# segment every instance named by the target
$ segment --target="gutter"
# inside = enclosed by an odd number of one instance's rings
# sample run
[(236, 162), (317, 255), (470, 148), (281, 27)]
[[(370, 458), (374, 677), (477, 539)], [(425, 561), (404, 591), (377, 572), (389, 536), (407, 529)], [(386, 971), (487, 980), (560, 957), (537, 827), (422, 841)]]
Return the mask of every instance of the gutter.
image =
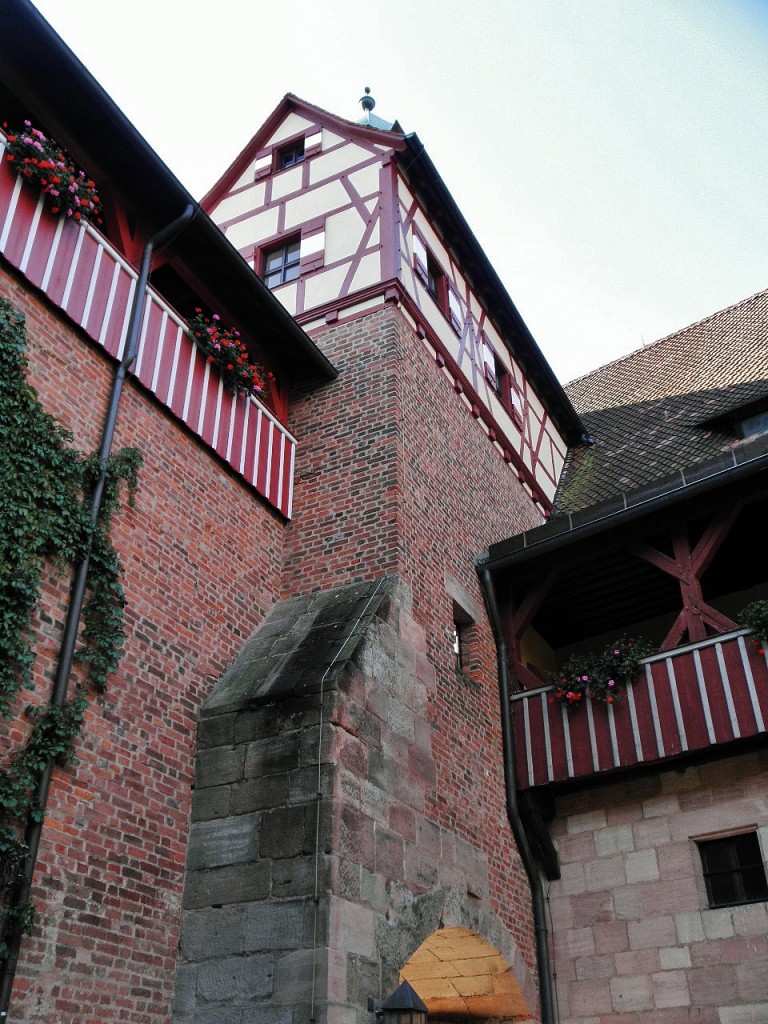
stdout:
[[(101, 509), (107, 477), (108, 462), (116, 429), (117, 415), (127, 373), (137, 354), (140, 329), (153, 253), (165, 245), (191, 221), (196, 208), (190, 202), (179, 216), (149, 240), (143, 250), (139, 277), (133, 298), (123, 357), (115, 371), (99, 452), (101, 471), (92, 495), (90, 519), (92, 525), (96, 523)], [(62, 707), (67, 699), (68, 688), (84, 601), (90, 562), (89, 552), (78, 567), (72, 584), (57, 668), (48, 707)], [(43, 826), (54, 762), (49, 759), (37, 784), (36, 799), (39, 814), (28, 822), (25, 837), (27, 849), (23, 876), (13, 896), (13, 908), (21, 907), (29, 900)], [(6, 1023), (23, 934), (21, 924), (17, 919), (9, 937), (9, 951), (3, 962), (0, 974), (0, 1024)]]
[[(734, 464), (724, 469), (717, 469), (688, 482), (683, 471), (679, 474), (680, 485), (667, 487), (662, 493), (654, 493), (643, 499), (644, 487), (635, 492), (635, 501), (626, 493), (621, 495), (622, 507), (616, 508), (616, 500), (607, 503), (609, 511), (596, 505), (593, 517), (585, 518), (584, 511), (561, 517), (511, 539), (520, 542), (515, 550), (478, 560), (478, 571), (494, 573), (559, 550), (657, 512), (666, 510), (687, 500), (702, 496), (719, 487), (737, 483), (761, 472), (768, 471), (768, 451), (756, 457)], [(701, 472), (701, 466), (689, 467), (688, 473)], [(511, 542), (507, 541), (494, 546), (502, 549)], [(657, 490), (658, 485), (650, 484), (649, 489)], [(722, 459), (716, 462), (722, 466)]]
[(542, 1024), (556, 1024), (553, 981), (545, 903), (542, 881), (519, 811), (516, 782), (514, 733), (511, 720), (509, 675), (506, 643), (501, 625), (491, 573), (487, 568), (478, 569), (496, 645), (497, 653), (503, 749), (504, 777), (507, 814), (519, 854), (529, 880), (534, 921), (536, 958), (538, 973)]

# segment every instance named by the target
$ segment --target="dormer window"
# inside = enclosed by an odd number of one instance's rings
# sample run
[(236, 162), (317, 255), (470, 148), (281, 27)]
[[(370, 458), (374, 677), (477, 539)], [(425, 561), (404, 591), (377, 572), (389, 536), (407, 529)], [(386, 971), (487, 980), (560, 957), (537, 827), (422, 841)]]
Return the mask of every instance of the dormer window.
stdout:
[(263, 254), (263, 265), (262, 276), (265, 284), (270, 288), (274, 288), (298, 278), (300, 270), (300, 258), (301, 242), (300, 238), (295, 238), (268, 249)]
[(302, 137), (278, 149), (276, 153), (275, 168), (277, 171), (289, 168), (303, 162), (305, 158), (305, 151), (304, 138)]
[(768, 410), (764, 410), (742, 418), (739, 422), (742, 439), (748, 439), (762, 433), (768, 432)]

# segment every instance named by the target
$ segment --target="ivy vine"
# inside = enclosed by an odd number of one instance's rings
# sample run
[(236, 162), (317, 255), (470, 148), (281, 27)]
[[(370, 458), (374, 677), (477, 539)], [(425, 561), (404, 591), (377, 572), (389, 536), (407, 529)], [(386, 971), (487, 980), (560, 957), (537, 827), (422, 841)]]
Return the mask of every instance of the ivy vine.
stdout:
[[(101, 509), (95, 525), (91, 521), (91, 495), (101, 470), (99, 455), (84, 456), (72, 446), (72, 435), (45, 411), (27, 378), (26, 339), (23, 316), (5, 299), (0, 299), (0, 524), (0, 699), (0, 716), (9, 717), (21, 687), (31, 687), (34, 655), (31, 621), (41, 593), (44, 560), (50, 560), (62, 573), (90, 556), (88, 587), (77, 657), (88, 665), (88, 681), (100, 693), (119, 662), (124, 640), (122, 566), (109, 538), (112, 517), (119, 503), (121, 480), (128, 484), (129, 502), (133, 501), (142, 455), (135, 449), (125, 449), (110, 458)], [(5, 939), (19, 920), (27, 931), (31, 927), (32, 907), (9, 904), (22, 875), (26, 851), (24, 833), (29, 820), (40, 820), (44, 811), (36, 802), (36, 789), (49, 761), (63, 766), (74, 761), (74, 742), (80, 734), (88, 701), (87, 687), (79, 684), (72, 698), (60, 707), (45, 705), (25, 708), (32, 724), (25, 745), (8, 755), (0, 769), (0, 959), (8, 953)]]

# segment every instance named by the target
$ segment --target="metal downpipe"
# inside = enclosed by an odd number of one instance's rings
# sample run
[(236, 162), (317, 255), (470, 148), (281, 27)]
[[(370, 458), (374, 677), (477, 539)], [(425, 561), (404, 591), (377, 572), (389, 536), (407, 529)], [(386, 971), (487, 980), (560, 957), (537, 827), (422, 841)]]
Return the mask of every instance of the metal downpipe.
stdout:
[(520, 816), (517, 798), (515, 768), (515, 747), (510, 708), (509, 679), (506, 643), (501, 625), (491, 574), (487, 569), (481, 569), (479, 573), (485, 596), (497, 649), (506, 802), (508, 818), (516, 844), (530, 883), (535, 933), (536, 958), (538, 967), (542, 1024), (556, 1024), (553, 984), (544, 892), (540, 875)]
[[(127, 373), (137, 354), (142, 314), (153, 254), (168, 242), (174, 234), (189, 222), (196, 208), (190, 203), (180, 216), (152, 237), (144, 247), (130, 315), (123, 357), (115, 370), (99, 451), (101, 471), (92, 495), (90, 519), (93, 525), (98, 519), (107, 478), (107, 467), (115, 432), (119, 405)], [(49, 707), (60, 707), (65, 704), (84, 600), (91, 555), (87, 554), (78, 567), (72, 585), (56, 672), (49, 702)], [(53, 762), (49, 760), (38, 782), (36, 800), (40, 813), (39, 820), (29, 821), (25, 836), (27, 851), (23, 876), (14, 894), (12, 907), (22, 907), (29, 899), (43, 825), (53, 767)], [(9, 936), (9, 952), (0, 971), (0, 1024), (6, 1023), (23, 934), (18, 922)]]

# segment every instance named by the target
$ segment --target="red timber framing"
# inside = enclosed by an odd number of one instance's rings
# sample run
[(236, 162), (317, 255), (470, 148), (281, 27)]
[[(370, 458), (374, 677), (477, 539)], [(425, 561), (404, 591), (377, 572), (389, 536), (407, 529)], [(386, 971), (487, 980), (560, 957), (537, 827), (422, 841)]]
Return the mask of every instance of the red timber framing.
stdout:
[(698, 543), (692, 548), (690, 543), (686, 523), (677, 523), (672, 530), (673, 558), (645, 544), (637, 544), (633, 549), (637, 555), (678, 580), (682, 599), (682, 607), (673, 625), (661, 645), (662, 650), (679, 646), (685, 638), (693, 642), (705, 639), (708, 635), (720, 633), (737, 628), (737, 624), (714, 608), (704, 600), (701, 584), (701, 577), (729, 533), (744, 503), (738, 502), (728, 509), (719, 511), (710, 521)]
[[(502, 598), (500, 612), (510, 655), (510, 669), (518, 691), (511, 696), (516, 742), (517, 782), (520, 789), (568, 783), (764, 736), (768, 719), (768, 654), (722, 608), (737, 609), (765, 590), (768, 560), (762, 538), (768, 499), (768, 485), (761, 474), (763, 456), (734, 465), (732, 478), (724, 479), (720, 461), (711, 467), (711, 489), (702, 473), (700, 494), (656, 494), (639, 517), (621, 526), (608, 515), (594, 513), (595, 530), (578, 541), (578, 524), (569, 543), (568, 531), (557, 531), (558, 520), (529, 533), (529, 551), (540, 545), (538, 557), (513, 557), (498, 569)], [(576, 652), (596, 653), (608, 640), (621, 635), (651, 637), (659, 652), (645, 659), (636, 678), (627, 680), (614, 704), (586, 701), (572, 708), (556, 700), (542, 665), (555, 665)], [(549, 530), (549, 551), (541, 532)]]
[[(508, 325), (496, 325), (497, 296), (490, 305), (480, 297), (462, 266), (473, 266), (479, 274), (477, 257), (453, 253), (452, 237), (461, 250), (472, 232), (448, 218), (421, 199), (412, 149), (424, 150), (414, 136), (405, 136), (395, 124), (392, 132), (346, 121), (288, 94), (203, 201), (203, 205), (238, 251), (258, 272), (264, 252), (290, 238), (301, 239), (301, 272), (298, 279), (276, 287), (275, 293), (300, 325), (314, 337), (328, 326), (345, 323), (392, 303), (400, 305), (448, 379), (456, 398), (463, 402), (544, 515), (549, 512), (567, 449), (561, 419), (573, 435), (575, 416), (562, 393), (553, 399), (551, 382), (542, 390), (525, 367), (525, 359), (533, 363), (536, 380), (548, 380), (536, 360), (544, 363), (525, 327), (507, 312)], [(520, 405), (513, 411), (501, 400), (488, 376), (484, 351), (490, 334)], [(429, 249), (432, 266), (440, 268), (441, 302), (432, 297), (423, 273), (417, 280), (413, 239), (418, 236)], [(305, 155), (302, 163), (287, 169), (276, 168), (275, 156), (304, 133)], [(526, 358), (512, 353), (512, 341)]]
[(742, 629), (647, 658), (637, 679), (628, 682), (620, 700), (611, 705), (589, 703), (572, 711), (552, 699), (553, 686), (513, 694), (512, 701), (516, 739), (517, 783), (520, 789), (565, 782), (700, 751), (713, 746), (764, 735), (768, 718), (768, 655), (756, 649)]
[[(180, 317), (150, 287), (146, 296), (139, 353), (131, 373), (154, 397), (286, 518), (291, 516), (295, 439), (262, 403), (251, 397), (231, 396), (190, 337)], [(0, 166), (0, 254), (112, 357), (120, 359), (137, 273), (93, 226), (53, 216), (43, 202), (43, 196), (16, 176), (9, 164), (3, 160)]]

